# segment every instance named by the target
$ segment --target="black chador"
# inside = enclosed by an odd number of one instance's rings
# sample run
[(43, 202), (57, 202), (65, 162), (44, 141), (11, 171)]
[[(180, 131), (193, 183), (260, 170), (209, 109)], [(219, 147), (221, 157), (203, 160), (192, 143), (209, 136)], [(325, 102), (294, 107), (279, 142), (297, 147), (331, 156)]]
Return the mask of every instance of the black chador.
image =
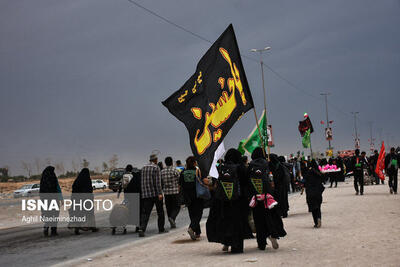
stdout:
[(258, 248), (264, 251), (267, 243), (267, 236), (271, 240), (273, 248), (277, 249), (279, 246), (276, 240), (286, 235), (281, 217), (277, 208), (270, 206), (269, 200), (270, 202), (273, 191), (270, 185), (270, 181), (268, 180), (269, 166), (267, 161), (264, 156), (261, 148), (256, 148), (252, 154), (252, 160), (249, 165), (248, 169), (249, 181), (249, 193), (252, 197), (250, 204), (252, 207), (254, 221), (256, 229)]
[[(62, 199), (61, 189), (59, 185), (58, 180), (54, 171), (56, 169), (52, 166), (47, 166), (43, 172), (40, 183), (40, 199), (49, 203), (55, 199), (59, 203)], [(41, 214), (44, 220), (44, 235), (48, 236), (49, 227), (51, 227), (51, 235), (56, 237), (57, 233), (57, 222), (59, 215), (59, 209), (47, 210), (42, 209)]]
[(273, 195), (275, 199), (278, 203), (277, 208), (280, 215), (285, 218), (288, 216), (289, 205), (288, 198), (288, 188), (291, 178), (289, 170), (290, 166), (286, 166), (285, 158), (283, 156), (279, 157), (274, 154), (270, 154), (270, 160), (269, 164), (271, 173), (272, 171), (274, 184)]
[(241, 160), (241, 153), (235, 149), (229, 149), (225, 156), (225, 162), (218, 167), (219, 173), (219, 178), (213, 180), (214, 188), (212, 191), (212, 202), (208, 219), (206, 224), (207, 236), (209, 242), (215, 242), (223, 244), (225, 249), (231, 246), (231, 253), (243, 253), (243, 240), (252, 237), (251, 229), (248, 224), (248, 217), (249, 213), (248, 200), (247, 196), (245, 195), (247, 182), (246, 169)]
[(305, 188), (307, 205), (308, 205), (309, 212), (312, 212), (314, 223), (315, 228), (321, 228), (321, 214), (322, 194), (324, 190), (323, 181), (323, 177), (319, 171), (317, 163), (313, 160), (310, 165), (311, 166), (306, 166), (304, 162), (301, 163), (301, 167), (302, 173), (304, 179), (303, 181)]
[[(94, 232), (98, 231), (95, 225), (94, 204), (93, 206), (86, 204), (85, 208), (77, 205), (72, 205), (69, 211), (70, 218), (74, 218), (73, 222), (70, 222), (68, 226), (70, 228), (74, 228), (75, 234), (79, 236), (79, 230), (91, 230)], [(89, 169), (87, 168), (83, 168), (75, 180), (72, 186), (72, 190), (71, 199), (73, 203), (94, 203), (93, 189)], [(91, 209), (86, 208), (91, 207)]]

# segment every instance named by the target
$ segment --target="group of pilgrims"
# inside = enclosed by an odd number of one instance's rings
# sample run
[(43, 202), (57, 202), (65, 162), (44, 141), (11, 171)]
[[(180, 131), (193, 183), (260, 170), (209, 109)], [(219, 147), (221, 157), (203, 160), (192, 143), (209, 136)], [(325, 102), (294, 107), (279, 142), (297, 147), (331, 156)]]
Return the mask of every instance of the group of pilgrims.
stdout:
[[(164, 199), (171, 228), (176, 228), (175, 220), (183, 203), (187, 208), (190, 221), (188, 232), (191, 239), (196, 240), (201, 236), (200, 223), (205, 206), (210, 208), (206, 224), (206, 233), (208, 241), (223, 244), (222, 251), (234, 253), (243, 253), (244, 240), (254, 238), (254, 234), (259, 249), (265, 251), (268, 239), (275, 250), (279, 248), (278, 240), (287, 235), (282, 219), (288, 216), (289, 207), (288, 194), (292, 185), (292, 192), (298, 191), (305, 192), (308, 210), (312, 215), (315, 228), (321, 228), (321, 203), (326, 181), (330, 179), (332, 188), (333, 183), (345, 177), (346, 172), (353, 171), (356, 194), (359, 194), (358, 184), (363, 195), (363, 175), (358, 166), (368, 169), (369, 164), (376, 166), (377, 153), (368, 159), (357, 149), (354, 157), (343, 160), (339, 158), (327, 160), (318, 160), (302, 158), (286, 162), (284, 157), (273, 154), (267, 155), (260, 146), (252, 152), (250, 162), (237, 149), (231, 148), (217, 164), (218, 177), (203, 177), (197, 165), (195, 157), (191, 156), (187, 158), (185, 167), (179, 166), (173, 169), (171, 156), (166, 158), (167, 169), (160, 171), (163, 167), (155, 155), (151, 155), (149, 164), (142, 168), (141, 172), (136, 169), (139, 175), (135, 175), (124, 189), (124, 193), (140, 193), (140, 225), (135, 225), (140, 237), (144, 236), (151, 211), (155, 203), (157, 209), (159, 233), (167, 232), (164, 228), (164, 218), (163, 197)], [(42, 199), (50, 198), (59, 201), (63, 199), (60, 186), (53, 167), (49, 166), (43, 171), (40, 186), (40, 195)], [(93, 190), (89, 170), (83, 167), (72, 186), (71, 199), (93, 199)], [(70, 216), (84, 216), (88, 219), (84, 222), (69, 223), (68, 228), (73, 229), (75, 234), (80, 234), (80, 230), (97, 232), (94, 210), (84, 211), (70, 210)], [(390, 193), (397, 193), (397, 173), (400, 156), (392, 149), (386, 157), (386, 172), (389, 176)], [(57, 235), (57, 220), (44, 223), (44, 235)], [(329, 163), (339, 165), (338, 171), (326, 174), (322, 170), (324, 165)], [(198, 194), (197, 182), (208, 189), (210, 197), (206, 199)], [(42, 211), (42, 217), (53, 218), (59, 216), (59, 211)], [(176, 195), (167, 195), (167, 189), (171, 191), (176, 183)], [(133, 173), (132, 165), (128, 165), (124, 173)], [(156, 194), (149, 197), (143, 191), (147, 191)], [(168, 177), (169, 181), (163, 181), (163, 175)]]
[[(193, 241), (201, 236), (200, 220), (201, 222), (204, 207), (210, 207), (209, 214), (206, 224), (206, 234), (209, 242), (216, 242), (223, 245), (223, 251), (231, 251), (231, 253), (243, 253), (244, 239), (256, 238), (259, 250), (265, 250), (268, 238), (274, 250), (279, 248), (278, 240), (287, 235), (282, 219), (287, 217), (289, 208), (288, 197), (288, 192), (295, 168), (291, 170), (283, 158), (274, 154), (266, 155), (260, 146), (253, 151), (250, 162), (236, 149), (229, 149), (217, 166), (219, 177), (203, 177), (193, 155), (187, 158), (185, 167), (179, 167), (177, 182), (179, 186), (179, 193), (182, 197), (182, 203), (187, 207), (190, 220), (188, 232)], [(322, 193), (324, 189), (322, 176), (315, 161), (304, 161), (300, 163), (301, 169), (301, 187), (305, 188), (309, 210), (313, 215), (315, 228), (321, 227), (321, 213)], [(53, 166), (49, 166), (43, 171), (40, 186), (40, 198), (56, 198), (59, 202), (63, 199), (61, 189)], [(93, 200), (93, 190), (89, 170), (85, 168), (80, 171), (72, 186), (71, 199), (88, 198)], [(147, 226), (148, 216), (144, 210), (145, 200), (142, 193), (144, 181), (143, 167), (141, 177), (131, 180), (124, 190), (125, 193), (135, 192), (141, 194), (140, 209), (140, 224), (135, 229), (142, 237)], [(80, 234), (80, 230), (96, 232), (94, 210), (76, 211), (70, 210), (70, 216), (86, 216), (90, 221), (70, 223), (67, 228), (73, 229), (75, 234)], [(196, 194), (196, 179), (210, 191), (210, 199), (205, 200)], [(57, 220), (44, 223), (44, 235), (57, 235)], [(42, 211), (42, 217), (59, 217), (59, 211)], [(155, 165), (159, 172), (160, 168), (153, 154), (149, 164)], [(172, 227), (179, 212), (179, 208), (172, 221), (167, 207), (168, 218)], [(132, 165), (127, 165), (126, 173), (132, 172)], [(160, 233), (165, 232), (158, 219)], [(163, 208), (161, 213), (157, 207), (157, 214), (164, 217)], [(157, 182), (163, 183), (159, 178)]]

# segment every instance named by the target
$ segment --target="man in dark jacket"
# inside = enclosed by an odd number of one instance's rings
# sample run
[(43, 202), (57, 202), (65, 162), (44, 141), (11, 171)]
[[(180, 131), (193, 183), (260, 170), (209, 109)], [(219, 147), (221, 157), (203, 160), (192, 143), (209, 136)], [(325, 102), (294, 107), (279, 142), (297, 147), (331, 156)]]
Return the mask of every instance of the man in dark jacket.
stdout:
[[(364, 181), (364, 175), (363, 170), (367, 163), (366, 164), (365, 158), (361, 157), (359, 149), (355, 149), (355, 155), (352, 159), (351, 161), (351, 165), (350, 165), (353, 171), (354, 179), (354, 186), (357, 196), (360, 192), (360, 195), (363, 195)], [(360, 190), (359, 188), (360, 185)]]
[(395, 154), (395, 149), (396, 148), (392, 147), (389, 154), (385, 156), (385, 171), (389, 178), (389, 182), (390, 194), (397, 194), (398, 176), (398, 171), (400, 160), (399, 154)]

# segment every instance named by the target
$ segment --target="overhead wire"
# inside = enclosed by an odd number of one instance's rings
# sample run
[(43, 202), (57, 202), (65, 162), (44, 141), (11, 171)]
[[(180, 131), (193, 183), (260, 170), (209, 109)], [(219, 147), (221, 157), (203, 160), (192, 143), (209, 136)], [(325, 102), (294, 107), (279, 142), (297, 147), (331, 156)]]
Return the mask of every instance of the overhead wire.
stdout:
[[(136, 6), (150, 14), (171, 25), (197, 38), (208, 43), (212, 44), (213, 42), (206, 38), (176, 23), (154, 11), (140, 4), (136, 1), (132, 0), (126, 0), (130, 3)], [(324, 100), (322, 98), (314, 95), (301, 88), (268, 65), (263, 62), (262, 64), (272, 73), (294, 89), (308, 96), (320, 101)], [(346, 115), (346, 119), (350, 119), (351, 112), (345, 112), (331, 103), (327, 104), (337, 112)], [(245, 55), (240, 55), (244, 58), (251, 61), (259, 63), (259, 60)], [(361, 123), (367, 123), (363, 121), (358, 118)]]

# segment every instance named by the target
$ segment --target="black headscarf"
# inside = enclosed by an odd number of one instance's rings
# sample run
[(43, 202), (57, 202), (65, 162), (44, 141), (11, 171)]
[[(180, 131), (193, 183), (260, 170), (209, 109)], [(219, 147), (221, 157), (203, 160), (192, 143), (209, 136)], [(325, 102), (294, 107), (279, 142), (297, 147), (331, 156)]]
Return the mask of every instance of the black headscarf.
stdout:
[(257, 147), (257, 149), (256, 147), (252, 153), (251, 158), (253, 160), (255, 160), (260, 158), (264, 158), (265, 159), (264, 153), (261, 147)]
[(54, 173), (55, 168), (52, 166), (48, 166), (43, 171), (40, 183), (40, 193), (57, 193), (58, 191), (58, 181), (55, 172)]
[(91, 180), (89, 170), (88, 168), (83, 168), (80, 173), (79, 173), (72, 186), (72, 193), (93, 193), (93, 189)]
[(230, 162), (236, 164), (242, 164), (242, 156), (240, 152), (237, 149), (231, 148), (226, 153), (224, 158), (225, 162)]

